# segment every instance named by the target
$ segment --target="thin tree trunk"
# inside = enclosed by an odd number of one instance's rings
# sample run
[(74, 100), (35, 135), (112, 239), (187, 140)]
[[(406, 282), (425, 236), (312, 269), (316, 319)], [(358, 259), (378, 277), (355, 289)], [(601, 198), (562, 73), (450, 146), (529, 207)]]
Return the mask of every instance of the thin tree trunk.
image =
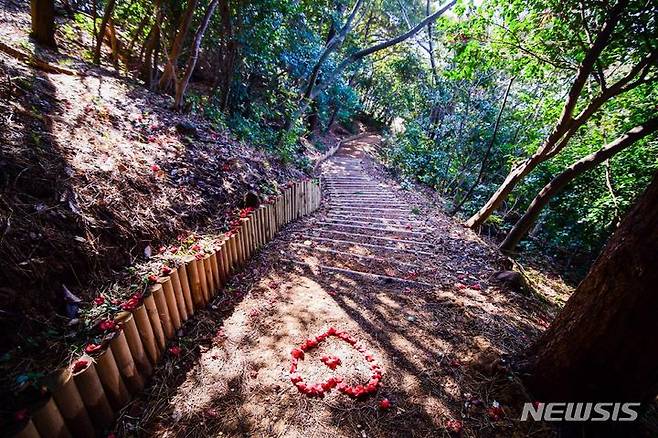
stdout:
[(163, 73), (158, 84), (158, 89), (165, 92), (170, 91), (176, 75), (176, 70), (178, 59), (182, 50), (184, 41), (190, 27), (198, 0), (189, 0), (188, 5), (179, 25), (177, 32), (171, 47)]
[[(434, 86), (438, 85), (438, 76), (435, 57), (434, 54), (433, 35), (432, 30), (433, 22), (427, 24), (428, 46), (428, 54), (430, 59), (430, 63)], [(426, 0), (426, 16), (430, 16), (430, 0)]]
[(541, 401), (623, 401), (646, 402), (653, 400), (658, 392), (658, 343), (655, 335), (658, 331), (658, 319), (655, 312), (658, 307), (656, 256), (658, 245), (658, 173), (651, 184), (624, 219), (587, 275), (548, 329), (531, 350), (527, 364), (528, 377), (525, 382)]
[[(507, 197), (519, 182), (538, 165), (563, 148), (579, 127), (586, 123), (590, 116), (577, 118), (578, 123), (574, 123), (573, 113), (578, 99), (601, 53), (606, 47), (623, 11), (629, 0), (620, 0), (610, 12), (596, 39), (587, 52), (580, 66), (568, 93), (561, 115), (552, 132), (537, 151), (533, 155), (511, 170), (505, 180), (484, 206), (464, 224), (471, 228), (479, 228)], [(562, 140), (566, 137), (566, 141)]]
[(94, 53), (93, 62), (98, 65), (100, 65), (102, 44), (104, 40), (107, 27), (109, 21), (113, 13), (116, 2), (116, 0), (109, 0), (105, 8), (103, 16), (100, 27), (96, 35), (96, 45)]
[(180, 80), (176, 79), (176, 91), (174, 108), (180, 111), (183, 107), (185, 93), (192, 74), (196, 66), (201, 43), (211, 18), (217, 6), (219, 0), (212, 0), (207, 8), (201, 23), (195, 35), (192, 47), (192, 52), (188, 60), (185, 72), (183, 76)]
[(523, 216), (517, 221), (500, 246), (501, 251), (509, 253), (513, 251), (523, 237), (532, 226), (550, 199), (563, 190), (573, 180), (619, 152), (627, 148), (637, 141), (658, 130), (658, 116), (630, 130), (623, 135), (599, 150), (577, 161), (555, 177), (541, 190), (531, 203)]
[(237, 53), (237, 42), (235, 41), (233, 24), (230, 4), (230, 0), (222, 0), (220, 4), (220, 9), (225, 43), (224, 44), (224, 52), (222, 57), (220, 57), (222, 65), (219, 66), (221, 77), (220, 81), (221, 87), (220, 110), (224, 112), (228, 109), (231, 91), (232, 80), (235, 73), (235, 68)]
[(516, 76), (512, 76), (509, 81), (504, 94), (503, 100), (496, 119), (492, 135), (482, 160), (478, 175), (475, 181), (467, 192), (451, 211), (449, 215), (454, 215), (460, 211), (464, 204), (470, 197), (477, 186), (481, 183), (489, 156), (495, 143), (500, 123), (508, 98), (511, 87)]
[(31, 35), (38, 44), (49, 47), (56, 48), (56, 43), (54, 38), (55, 30), (55, 24), (54, 20), (55, 14), (54, 0), (30, 0), (31, 26)]

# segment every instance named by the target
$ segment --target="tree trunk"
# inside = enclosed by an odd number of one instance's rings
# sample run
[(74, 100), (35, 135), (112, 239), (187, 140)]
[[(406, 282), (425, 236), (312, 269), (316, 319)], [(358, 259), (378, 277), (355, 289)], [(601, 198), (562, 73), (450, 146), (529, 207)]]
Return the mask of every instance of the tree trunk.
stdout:
[(189, 0), (187, 8), (181, 21), (168, 56), (167, 62), (158, 84), (158, 89), (165, 92), (170, 91), (176, 75), (176, 66), (183, 46), (184, 40), (187, 34), (193, 18), (194, 13), (198, 0)]
[(479, 172), (476, 180), (467, 192), (451, 211), (449, 215), (454, 215), (460, 211), (464, 204), (470, 197), (475, 189), (481, 182), (490, 153), (495, 143), (500, 123), (508, 98), (511, 87), (516, 76), (512, 76), (509, 81), (504, 94), (503, 101), (499, 110), (495, 123), (492, 135), (482, 160)]
[[(434, 52), (434, 48), (432, 27), (434, 23), (432, 22), (427, 24), (428, 46), (428, 52), (433, 80), (435, 86), (437, 86), (439, 81), (438, 76), (435, 57)], [(426, 16), (430, 16), (430, 0), (426, 0)]]
[(211, 18), (217, 6), (219, 0), (212, 0), (207, 8), (203, 18), (195, 35), (192, 48), (192, 52), (189, 57), (184, 75), (180, 80), (176, 79), (175, 96), (175, 101), (174, 108), (180, 111), (183, 107), (185, 93), (191, 76), (196, 66), (201, 43)]
[(234, 77), (237, 54), (237, 48), (238, 44), (235, 40), (230, 0), (222, 0), (220, 4), (220, 10), (223, 30), (224, 48), (223, 56), (220, 56), (220, 64), (218, 69), (220, 72), (220, 78), (219, 83), (221, 88), (220, 105), (220, 109), (223, 113), (228, 109), (230, 99), (232, 82)]
[(539, 164), (552, 156), (565, 146), (568, 141), (578, 128), (585, 124), (591, 115), (574, 119), (573, 112), (579, 97), (601, 53), (606, 47), (624, 9), (629, 0), (620, 0), (612, 9), (593, 43), (587, 51), (569, 91), (561, 114), (552, 132), (537, 151), (529, 158), (524, 161), (510, 172), (503, 183), (482, 208), (464, 224), (471, 228), (479, 228), (507, 197), (518, 183)]
[(31, 0), (30, 4), (31, 18), (31, 35), (38, 44), (45, 46), (56, 48), (56, 43), (54, 38), (55, 28), (55, 24), (54, 20), (55, 14), (54, 0)]
[(627, 148), (637, 141), (658, 130), (658, 118), (654, 118), (634, 128), (601, 149), (577, 161), (551, 180), (539, 193), (531, 203), (523, 216), (517, 221), (500, 246), (501, 251), (508, 253), (512, 252), (523, 237), (532, 226), (543, 209), (553, 196), (560, 192), (571, 182), (582, 174), (608, 159), (617, 153)]
[(96, 36), (96, 45), (94, 53), (93, 62), (98, 65), (100, 65), (102, 44), (104, 40), (108, 23), (113, 13), (114, 8), (117, 0), (109, 0), (105, 8), (101, 24)]
[(658, 319), (655, 314), (658, 306), (656, 255), (658, 244), (658, 173), (651, 184), (622, 222), (587, 275), (555, 320), (533, 348), (527, 366), (529, 374), (525, 382), (541, 401), (621, 401), (648, 402), (658, 394), (658, 345)]

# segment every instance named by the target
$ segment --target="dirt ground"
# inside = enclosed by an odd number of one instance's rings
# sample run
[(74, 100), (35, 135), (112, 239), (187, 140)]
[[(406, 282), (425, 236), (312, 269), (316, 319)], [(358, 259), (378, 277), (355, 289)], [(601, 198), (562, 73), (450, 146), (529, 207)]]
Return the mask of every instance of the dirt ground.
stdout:
[[(167, 436), (387, 437), (396, 436), (554, 436), (554, 432), (539, 424), (518, 422), (522, 403), (530, 400), (509, 362), (541, 333), (557, 308), (536, 296), (500, 288), (491, 281), (491, 274), (501, 269), (504, 262), (485, 242), (438, 211), (422, 193), (404, 191), (370, 158), (379, 138), (373, 135), (354, 140), (320, 168), (326, 194), (322, 210), (288, 228), (256, 256), (216, 303), (187, 326), (180, 343), (184, 353), (166, 360), (145, 395), (126, 408), (116, 431), (121, 435)], [(382, 379), (374, 395), (355, 399), (333, 388), (318, 398), (301, 393), (290, 380), (291, 351), (332, 327), (360, 341), (382, 369)], [(357, 224), (359, 208), (368, 205), (365, 200), (339, 194), (333, 179), (346, 177), (380, 188), (391, 203), (411, 208), (413, 216), (394, 217), (395, 212), (383, 212), (369, 221), (379, 229), (363, 240), (351, 240), (348, 245), (317, 240), (318, 236), (345, 229), (325, 226), (332, 217)], [(369, 362), (350, 345), (331, 336), (299, 360), (298, 372), (307, 383), (322, 382), (331, 377), (341, 377), (348, 385), (366, 384), (370, 375)], [(402, 229), (409, 233), (427, 231), (421, 241), (428, 245), (417, 251), (399, 237)], [(323, 363), (322, 356), (339, 357), (342, 363), (333, 371)], [(384, 236), (399, 242), (378, 245), (376, 241)], [(386, 409), (379, 405), (386, 398), (391, 405)], [(414, 227), (399, 228), (408, 220)], [(343, 235), (337, 241), (359, 237)], [(341, 205), (352, 204), (343, 214)]]

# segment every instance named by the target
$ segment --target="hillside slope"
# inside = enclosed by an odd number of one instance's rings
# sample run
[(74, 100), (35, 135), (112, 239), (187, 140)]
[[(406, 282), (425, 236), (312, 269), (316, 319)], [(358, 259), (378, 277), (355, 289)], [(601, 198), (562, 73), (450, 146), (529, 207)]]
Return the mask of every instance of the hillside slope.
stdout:
[(26, 32), (29, 27), (29, 4), (22, 2), (20, 7), (0, 16), (0, 41), (7, 46), (29, 54), (62, 69), (72, 70), (75, 74), (53, 74), (30, 66), (0, 51), (0, 256), (3, 261), (0, 271), (0, 354), (6, 358), (15, 346), (42, 353), (54, 347), (46, 332), (59, 338), (68, 336), (63, 286), (88, 303), (101, 286), (136, 261), (182, 234), (224, 231), (230, 216), (244, 203), (244, 195), (251, 192), (263, 198), (275, 192), (278, 187), (303, 176), (302, 171), (270, 154), (236, 140), (226, 131), (198, 115), (171, 112), (171, 97), (154, 93), (113, 70), (98, 68), (86, 62), (85, 34), (77, 23), (58, 17), (58, 52), (45, 51), (33, 45)]

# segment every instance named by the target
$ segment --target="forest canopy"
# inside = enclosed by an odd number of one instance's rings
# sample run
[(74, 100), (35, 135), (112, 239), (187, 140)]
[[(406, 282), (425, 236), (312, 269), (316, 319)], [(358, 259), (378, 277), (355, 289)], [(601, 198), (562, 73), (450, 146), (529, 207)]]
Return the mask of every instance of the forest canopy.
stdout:
[[(466, 221), (467, 225), (503, 241), (501, 249), (508, 252), (537, 251), (552, 257), (563, 269), (584, 272), (658, 166), (656, 139), (651, 126), (617, 145), (629, 131), (648, 122), (656, 110), (657, 6), (652, 0), (588, 1), (581, 0), (483, 1), (303, 1), (269, 0), (246, 2), (238, 0), (110, 1), (98, 3), (66, 1), (62, 4), (78, 25), (101, 36), (85, 55), (97, 63), (111, 62), (120, 73), (138, 77), (150, 88), (172, 95), (176, 109), (202, 113), (219, 127), (228, 128), (239, 137), (276, 153), (285, 160), (304, 166), (299, 139), (324, 133), (335, 123), (346, 123), (359, 115), (389, 133), (381, 156), (404, 177), (423, 182), (443, 196), (446, 210)], [(113, 49), (109, 60), (100, 59), (103, 40)], [(612, 149), (596, 154), (613, 142)], [(53, 44), (47, 35), (41, 42)], [(573, 165), (577, 170), (562, 174)]]

